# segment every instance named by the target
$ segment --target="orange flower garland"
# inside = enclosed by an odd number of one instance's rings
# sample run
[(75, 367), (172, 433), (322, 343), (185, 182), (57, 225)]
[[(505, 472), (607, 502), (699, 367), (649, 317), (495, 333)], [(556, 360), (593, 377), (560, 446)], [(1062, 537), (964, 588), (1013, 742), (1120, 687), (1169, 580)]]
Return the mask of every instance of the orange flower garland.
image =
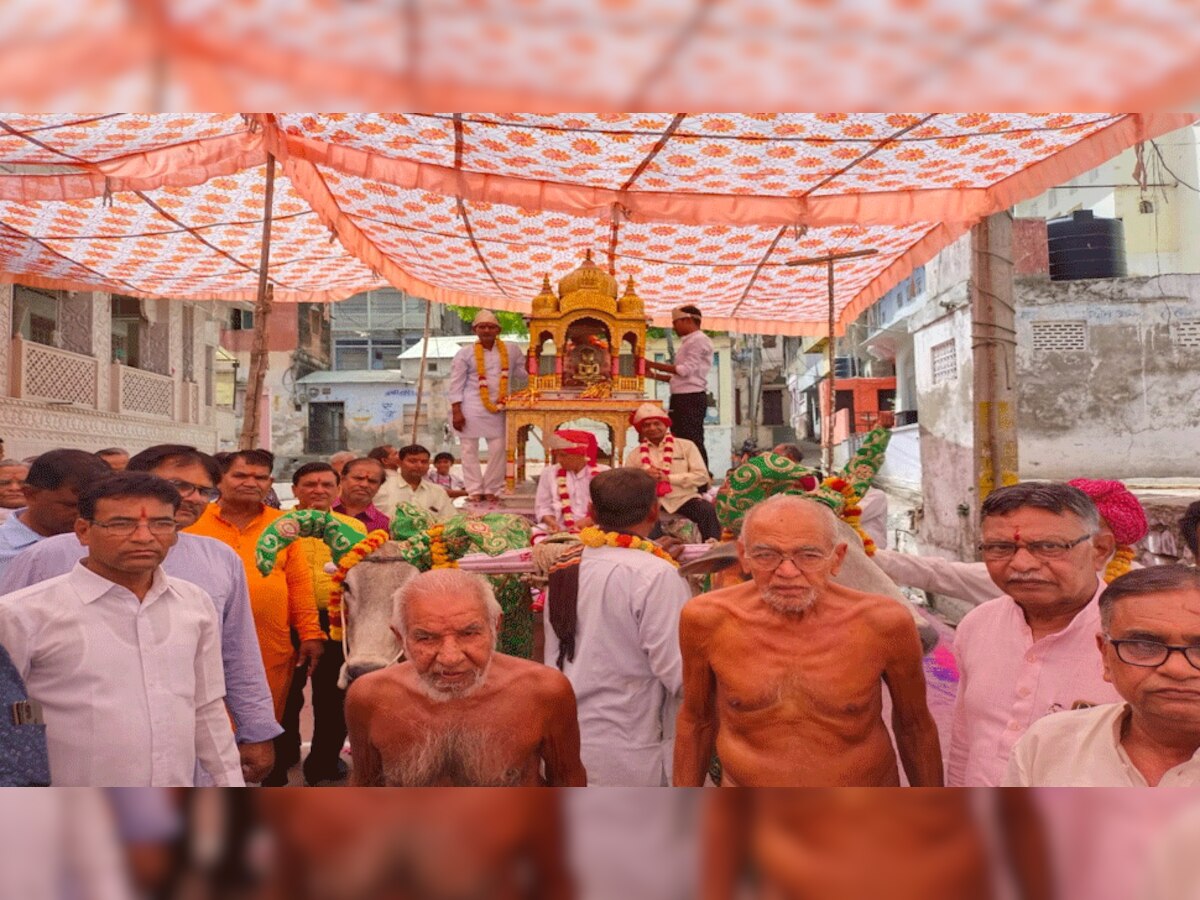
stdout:
[(390, 539), (388, 532), (382, 528), (374, 531), (344, 554), (338, 564), (337, 570), (333, 575), (328, 607), (330, 627), (330, 639), (340, 641), (343, 636), (342, 605), (345, 578), (350, 570), (364, 558), (377, 550)]
[(474, 353), (479, 384), (479, 392), (481, 400), (486, 410), (492, 413), (496, 413), (500, 411), (499, 407), (503, 405), (507, 398), (508, 384), (509, 355), (507, 346), (501, 341), (497, 341), (496, 345), (499, 351), (500, 363), (500, 381), (496, 404), (491, 401), (487, 379), (484, 350), (482, 344), (477, 342), (474, 346)]
[(615, 532), (605, 532), (596, 527), (589, 527), (582, 530), (579, 536), (581, 541), (585, 546), (592, 547), (610, 546), (637, 550), (649, 553), (668, 562), (676, 568), (679, 564), (668, 553), (656, 544), (648, 540), (632, 535)]
[(433, 569), (458, 568), (458, 563), (450, 557), (448, 549), (443, 540), (444, 524), (437, 524), (428, 529), (426, 533), (430, 539), (430, 550)]
[(840, 477), (829, 477), (821, 485), (842, 494), (845, 499), (845, 505), (840, 515), (843, 520), (854, 529), (862, 541), (865, 553), (869, 556), (873, 556), (877, 548), (873, 540), (861, 526), (861, 515), (862, 511), (859, 505), (860, 498), (849, 483)]
[(1131, 570), (1131, 564), (1135, 557), (1135, 550), (1129, 545), (1118, 545), (1107, 565), (1103, 576), (1106, 583), (1110, 583)]

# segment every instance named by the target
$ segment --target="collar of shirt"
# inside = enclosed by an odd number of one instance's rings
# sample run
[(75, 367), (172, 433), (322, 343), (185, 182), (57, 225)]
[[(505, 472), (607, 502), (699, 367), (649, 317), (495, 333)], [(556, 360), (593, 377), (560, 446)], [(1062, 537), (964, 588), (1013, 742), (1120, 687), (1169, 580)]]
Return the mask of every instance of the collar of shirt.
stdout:
[[(129, 589), (97, 574), (85, 566), (82, 559), (71, 572), (70, 580), (83, 604), (89, 604), (98, 600), (112, 592), (122, 593), (137, 598)], [(158, 599), (170, 586), (160, 565), (154, 570), (151, 586), (144, 598), (140, 602), (142, 606), (146, 606)]]
[[(1124, 728), (1132, 713), (1129, 703), (1120, 704), (1112, 715), (1110, 732), (1113, 750), (1134, 785), (1144, 787), (1148, 786), (1145, 777), (1133, 762), (1123, 744), (1122, 736)], [(1195, 767), (1200, 766), (1200, 748), (1190, 757), (1192, 758), (1166, 771), (1159, 785), (1167, 784), (1169, 775), (1188, 769), (1195, 771)]]
[(209, 509), (215, 519), (232, 529), (242, 533), (252, 532), (258, 528), (264, 516), (266, 516), (269, 510), (273, 512), (276, 510), (262, 503), (260, 511), (241, 528), (224, 516), (219, 503), (214, 502), (209, 505)]
[(1057, 642), (1075, 635), (1082, 629), (1093, 635), (1100, 630), (1100, 621), (1098, 599), (1108, 585), (1097, 575), (1097, 587), (1090, 602), (1080, 610), (1065, 628), (1042, 637), (1035, 641), (1033, 637), (1032, 630), (1025, 618), (1024, 612), (1020, 606), (1011, 596), (1005, 595), (1011, 606), (1014, 626), (1020, 628), (1027, 647), (1037, 646)]

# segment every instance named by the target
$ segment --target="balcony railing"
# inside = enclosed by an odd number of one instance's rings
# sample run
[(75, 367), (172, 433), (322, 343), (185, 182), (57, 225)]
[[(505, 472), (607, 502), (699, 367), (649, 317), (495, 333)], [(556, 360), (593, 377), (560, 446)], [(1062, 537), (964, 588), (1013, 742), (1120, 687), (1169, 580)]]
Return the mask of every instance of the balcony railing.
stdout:
[(119, 413), (152, 417), (170, 420), (174, 418), (174, 381), (170, 377), (114, 363), (112, 369), (113, 410)]
[(15, 398), (75, 404), (91, 408), (98, 408), (98, 362), (96, 358), (25, 340), (18, 336), (13, 338), (11, 390)]

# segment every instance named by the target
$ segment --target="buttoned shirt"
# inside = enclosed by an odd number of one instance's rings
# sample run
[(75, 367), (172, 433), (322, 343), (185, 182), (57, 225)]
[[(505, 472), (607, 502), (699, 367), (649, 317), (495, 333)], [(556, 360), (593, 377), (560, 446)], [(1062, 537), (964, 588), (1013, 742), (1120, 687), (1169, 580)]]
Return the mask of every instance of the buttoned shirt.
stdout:
[[(1127, 703), (1111, 703), (1087, 709), (1075, 710), (1042, 719), (1035, 723), (1016, 745), (1008, 766), (1004, 785), (1016, 787), (1148, 787), (1146, 779), (1133, 763), (1121, 743), (1121, 733), (1131, 711)], [(1158, 782), (1160, 787), (1200, 787), (1200, 750), (1192, 758), (1167, 771)]]
[[(252, 617), (245, 572), (238, 557), (228, 546), (214, 539), (182, 532), (162, 563), (162, 569), (168, 575), (191, 583), (203, 589), (213, 602), (220, 626), (221, 650), (226, 686), (226, 703), (235, 723), (237, 742), (254, 743), (273, 739), (283, 731), (276, 720)], [(0, 575), (0, 596), (70, 572), (88, 552), (72, 532), (44, 539), (13, 558)]]
[(1098, 579), (1094, 597), (1063, 630), (1035, 640), (1019, 605), (1007, 594), (982, 604), (962, 618), (955, 635), (955, 652), (960, 673), (948, 763), (949, 786), (1000, 786), (1014, 746), (1036, 720), (1071, 709), (1078, 703), (1094, 704), (1120, 701), (1118, 693), (1104, 680), (1101, 659), (1094, 636), (1101, 630), (1097, 599), (1106, 585)]
[(31, 529), (20, 520), (20, 515), (25, 512), (25, 507), (17, 510), (12, 510), (10, 515), (0, 525), (0, 573), (11, 559), (28, 547), (44, 539), (41, 535)]
[(714, 349), (711, 341), (702, 330), (696, 330), (683, 337), (676, 351), (673, 364), (677, 372), (670, 378), (669, 386), (671, 394), (690, 393), (707, 391), (707, 375), (713, 364)]
[[(697, 446), (691, 441), (673, 435), (673, 450), (669, 465), (664, 457), (667, 437), (657, 445), (645, 443), (650, 466), (668, 471), (671, 492), (659, 498), (661, 507), (668, 513), (673, 513), (686, 502), (700, 496), (699, 491), (706, 487), (710, 480), (707, 468)], [(627, 467), (645, 468), (642, 458), (642, 444), (633, 446), (626, 454), (625, 463)]]
[[(587, 548), (583, 553), (579, 574), (575, 659), (564, 663), (564, 671), (576, 694), (581, 738), (581, 754), (591, 786), (660, 786), (669, 785), (675, 718), (682, 692), (682, 666), (678, 638), (680, 612), (692, 594), (674, 566), (643, 551), (614, 547)], [(546, 611), (544, 661), (555, 666), (560, 648)]]
[(390, 523), (389, 516), (380, 511), (374, 504), (370, 504), (358, 514), (349, 514), (340, 500), (332, 504), (332, 510), (349, 516), (356, 519), (367, 527), (368, 532), (379, 530), (388, 531)]
[(394, 510), (399, 503), (405, 502), (414, 504), (430, 512), (436, 521), (443, 521), (454, 515), (455, 511), (452, 500), (443, 488), (426, 480), (419, 482), (418, 488), (413, 488), (397, 473), (389, 473), (389, 479), (379, 494), (386, 494), (387, 509)]
[(539, 478), (535, 499), (535, 517), (540, 525), (544, 517), (554, 517), (559, 528), (565, 528), (562, 503), (559, 493), (558, 476), (564, 474), (572, 517), (577, 522), (587, 516), (591, 500), (590, 485), (594, 475), (607, 470), (607, 466), (599, 464), (593, 467), (585, 466), (577, 472), (564, 471), (561, 466), (554, 464), (544, 468)]
[(225, 694), (217, 619), (212, 600), (199, 587), (155, 571), (150, 589), (140, 602), (131, 591), (88, 570), (81, 562), (71, 572), (0, 598), (0, 638), (26, 683), (30, 698), (43, 704), (53, 786), (193, 786), (197, 761), (218, 786), (243, 786), (240, 762), (223, 699)]

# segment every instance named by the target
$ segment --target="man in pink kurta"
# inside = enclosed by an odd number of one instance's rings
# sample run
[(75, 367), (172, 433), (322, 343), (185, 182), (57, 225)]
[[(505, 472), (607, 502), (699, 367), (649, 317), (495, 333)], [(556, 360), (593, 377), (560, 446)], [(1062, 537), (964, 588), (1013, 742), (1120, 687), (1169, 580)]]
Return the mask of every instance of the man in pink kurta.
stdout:
[(1031, 482), (998, 489), (984, 501), (981, 554), (1002, 595), (975, 608), (960, 623), (954, 641), (960, 676), (950, 748), (947, 784), (951, 786), (1000, 786), (1014, 745), (1036, 719), (1077, 706), (1115, 702), (1120, 698), (1104, 677), (1094, 638), (1100, 627), (1097, 599), (1105, 584), (1098, 576), (1113, 548), (1112, 534), (1102, 534), (1096, 509), (1085, 493), (1065, 484)]

